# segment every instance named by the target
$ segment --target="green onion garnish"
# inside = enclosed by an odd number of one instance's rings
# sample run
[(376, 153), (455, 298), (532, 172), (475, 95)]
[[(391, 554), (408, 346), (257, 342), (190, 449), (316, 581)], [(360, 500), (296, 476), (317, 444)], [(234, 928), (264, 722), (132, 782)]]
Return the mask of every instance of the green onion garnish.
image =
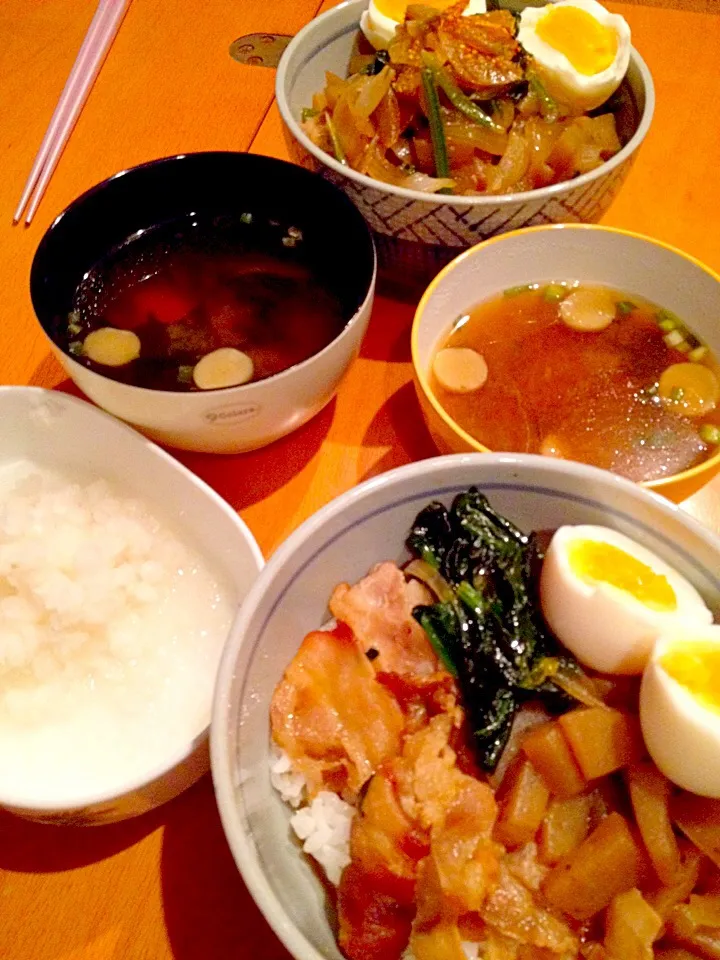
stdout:
[(636, 305), (630, 301), (621, 301), (617, 303), (617, 311), (621, 316), (625, 316), (631, 313), (636, 309)]
[(664, 341), (668, 347), (680, 349), (679, 345), (685, 342), (682, 332), (676, 329), (674, 329), (664, 335)]
[(526, 284), (508, 288), (503, 291), (503, 296), (508, 297), (513, 297), (537, 289), (537, 284)]
[(548, 284), (543, 291), (543, 299), (548, 302), (553, 303), (558, 302), (564, 298), (568, 292), (566, 287), (561, 284)]
[(665, 309), (660, 309), (655, 316), (656, 320), (661, 329), (668, 330), (684, 327), (681, 321), (674, 313)]
[(707, 346), (703, 345), (699, 345), (691, 350), (688, 355), (688, 359), (692, 362), (699, 362), (703, 360), (708, 354), (708, 350)]
[(698, 432), (701, 440), (710, 445), (720, 445), (720, 427), (713, 424), (703, 424), (700, 427)]

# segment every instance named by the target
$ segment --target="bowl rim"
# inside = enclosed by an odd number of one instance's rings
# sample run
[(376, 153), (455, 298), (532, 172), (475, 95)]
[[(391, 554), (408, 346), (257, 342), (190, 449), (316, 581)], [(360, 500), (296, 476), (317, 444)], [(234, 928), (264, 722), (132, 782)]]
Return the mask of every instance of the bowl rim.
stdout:
[(472, 452), (443, 455), (408, 463), (366, 480), (338, 495), (310, 516), (291, 533), (273, 554), (250, 589), (224, 649), (217, 675), (210, 731), (211, 771), (218, 809), (226, 839), (237, 867), (256, 904), (275, 933), (295, 960), (326, 960), (290, 919), (273, 889), (259, 860), (256, 845), (235, 797), (236, 777), (232, 761), (227, 754), (227, 715), (240, 652), (248, 641), (247, 627), (259, 602), (274, 585), (275, 576), (306, 541), (318, 535), (328, 523), (364, 499), (393, 488), (401, 490), (408, 477), (441, 475), (458, 467), (478, 465), (486, 472), (495, 465), (514, 466), (522, 473), (531, 469), (551, 480), (553, 474), (561, 473), (575, 478), (577, 487), (588, 486), (591, 480), (608, 491), (617, 490), (625, 492), (631, 501), (646, 505), (663, 517), (677, 521), (694, 536), (704, 541), (720, 555), (720, 538), (676, 504), (628, 479), (593, 466), (573, 461), (561, 461), (535, 454), (493, 453)]
[(338, 176), (351, 180), (360, 187), (369, 188), (401, 198), (420, 202), (434, 206), (448, 206), (456, 208), (481, 207), (503, 208), (509, 206), (554, 199), (576, 188), (581, 188), (610, 173), (631, 157), (640, 146), (649, 131), (655, 108), (655, 89), (650, 71), (642, 57), (633, 46), (630, 51), (630, 63), (638, 72), (644, 89), (645, 105), (636, 130), (619, 152), (596, 168), (573, 179), (528, 191), (506, 194), (491, 194), (451, 197), (444, 195), (430, 194), (382, 182), (352, 169), (317, 147), (305, 133), (293, 114), (285, 95), (285, 91), (290, 61), (295, 53), (311, 42), (319, 23), (330, 23), (339, 13), (355, 7), (361, 12), (368, 7), (368, 0), (345, 0), (310, 21), (295, 35), (284, 51), (277, 69), (275, 84), (275, 97), (283, 121), (294, 137), (321, 165), (330, 169)]
[[(462, 252), (446, 265), (430, 282), (417, 305), (411, 327), (411, 356), (415, 380), (423, 395), (446, 426), (475, 452), (486, 454), (493, 452), (461, 427), (445, 410), (436, 397), (430, 386), (427, 372), (419, 361), (419, 333), (426, 307), (431, 297), (442, 283), (446, 282), (454, 270), (462, 261), (479, 255), (488, 246), (525, 234), (540, 234), (559, 230), (599, 232), (624, 236), (647, 243), (672, 253), (700, 269), (717, 282), (720, 292), (720, 274), (696, 257), (668, 243), (632, 230), (600, 224), (546, 224), (514, 230), (488, 238)], [(638, 483), (642, 487), (660, 493), (686, 481), (691, 481), (720, 466), (720, 445), (711, 456), (694, 466), (665, 477)]]
[[(21, 394), (39, 399), (50, 397), (79, 410), (91, 418), (96, 418), (100, 426), (103, 421), (113, 423), (113, 429), (133, 436), (137, 442), (145, 447), (147, 454), (164, 463), (203, 493), (237, 529), (249, 550), (249, 559), (256, 568), (256, 577), (263, 571), (266, 561), (259, 545), (249, 526), (227, 501), (203, 480), (157, 444), (120, 420), (88, 401), (60, 391), (34, 386), (0, 385), (0, 409), (6, 396)], [(72, 803), (62, 804), (41, 801), (0, 791), (0, 806), (12, 808), (17, 814), (37, 819), (37, 815), (49, 815), (61, 812), (63, 816), (81, 813), (89, 809), (114, 805), (162, 780), (175, 768), (186, 761), (209, 741), (209, 720), (172, 759), (155, 767), (141, 778), (128, 779), (121, 791), (88, 793)], [(244, 601), (237, 603), (228, 632), (228, 640)], [(0, 457), (0, 466), (4, 462)]]
[[(199, 162), (204, 158), (219, 157), (251, 157), (253, 162), (270, 162), (278, 168), (288, 168), (314, 178), (320, 175), (287, 160), (243, 151), (209, 150), (173, 154), (130, 166), (105, 178), (76, 197), (56, 216), (45, 231), (34, 252), (30, 273), (31, 302), (36, 320), (48, 342), (64, 359), (81, 368), (84, 374), (91, 374), (102, 382), (109, 382), (131, 391), (137, 396), (150, 398), (159, 396), (188, 398), (193, 396), (222, 398), (240, 391), (249, 394), (260, 389), (260, 384), (279, 383), (296, 372), (303, 371), (328, 353), (354, 329), (364, 316), (374, 298), (378, 271), (378, 256), (375, 242), (369, 227), (355, 205), (351, 202), (347, 212), (352, 213), (367, 239), (372, 259), (372, 266), (362, 299), (356, 308), (330, 342), (309, 357), (265, 378), (220, 388), (187, 391), (150, 388), (126, 383), (79, 363), (75, 357), (53, 339), (38, 313), (32, 293), (36, 280), (36, 262), (56, 227), (66, 215), (119, 178), (151, 168), (182, 161)], [(323, 178), (319, 178), (348, 200), (344, 192)]]

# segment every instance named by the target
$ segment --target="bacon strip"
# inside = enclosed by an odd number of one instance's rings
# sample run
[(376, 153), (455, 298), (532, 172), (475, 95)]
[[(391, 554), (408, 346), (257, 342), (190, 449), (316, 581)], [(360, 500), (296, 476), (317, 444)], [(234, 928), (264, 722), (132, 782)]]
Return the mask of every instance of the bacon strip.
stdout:
[(369, 574), (353, 586), (338, 584), (332, 595), (329, 606), (334, 617), (349, 626), (364, 651), (377, 651), (372, 665), (379, 672), (405, 674), (428, 675), (438, 670), (438, 660), (423, 629), (412, 617), (412, 609), (420, 602), (415, 585), (408, 584), (401, 570), (393, 562), (384, 562), (373, 568)]
[(295, 770), (305, 776), (310, 797), (323, 789), (339, 793), (349, 802), (354, 802), (361, 788), (385, 760), (399, 753), (404, 720), (402, 710), (390, 692), (376, 681), (374, 669), (346, 627), (340, 626), (332, 631), (314, 631), (306, 637), (273, 695), (270, 712), (273, 737), (280, 748), (287, 752)]

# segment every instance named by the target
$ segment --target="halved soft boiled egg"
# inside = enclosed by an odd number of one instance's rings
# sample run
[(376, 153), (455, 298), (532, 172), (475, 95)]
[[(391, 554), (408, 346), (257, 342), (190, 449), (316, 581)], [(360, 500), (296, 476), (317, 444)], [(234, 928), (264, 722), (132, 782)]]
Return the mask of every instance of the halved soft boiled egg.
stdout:
[(540, 580), (540, 600), (545, 621), (556, 636), (586, 667), (610, 674), (638, 674), (643, 671), (659, 635), (677, 625), (706, 626), (712, 622), (712, 614), (694, 586), (655, 554), (621, 533), (602, 525), (561, 526), (553, 536), (544, 560)]
[(646, 746), (657, 767), (675, 784), (699, 795), (720, 799), (720, 625), (696, 626), (676, 627), (659, 637), (643, 677), (640, 694), (640, 721)]
[(542, 7), (528, 7), (521, 13), (517, 39), (526, 52), (532, 56), (536, 73), (550, 96), (578, 112), (585, 112), (601, 106), (618, 88), (628, 69), (631, 46), (631, 34), (629, 26), (622, 16), (611, 13), (595, 0), (560, 0)]
[[(393, 38), (397, 26), (404, 23), (407, 7), (413, 0), (370, 0), (369, 8), (361, 15), (360, 28), (367, 39), (376, 49), (385, 49)], [(486, 0), (469, 0), (462, 15), (470, 15), (486, 12)], [(423, 0), (423, 6), (431, 7), (441, 11), (446, 9), (456, 4), (458, 0)]]

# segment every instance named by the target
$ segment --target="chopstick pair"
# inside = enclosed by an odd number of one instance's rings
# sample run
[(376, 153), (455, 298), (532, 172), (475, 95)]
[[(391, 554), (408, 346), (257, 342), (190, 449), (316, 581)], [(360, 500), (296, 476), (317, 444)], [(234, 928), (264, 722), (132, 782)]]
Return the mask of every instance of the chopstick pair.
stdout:
[(25, 214), (25, 226), (31, 222), (109, 49), (118, 31), (130, 0), (99, 0), (96, 11), (59, 100), (27, 181), (20, 201), (13, 217), (13, 223), (17, 224)]

